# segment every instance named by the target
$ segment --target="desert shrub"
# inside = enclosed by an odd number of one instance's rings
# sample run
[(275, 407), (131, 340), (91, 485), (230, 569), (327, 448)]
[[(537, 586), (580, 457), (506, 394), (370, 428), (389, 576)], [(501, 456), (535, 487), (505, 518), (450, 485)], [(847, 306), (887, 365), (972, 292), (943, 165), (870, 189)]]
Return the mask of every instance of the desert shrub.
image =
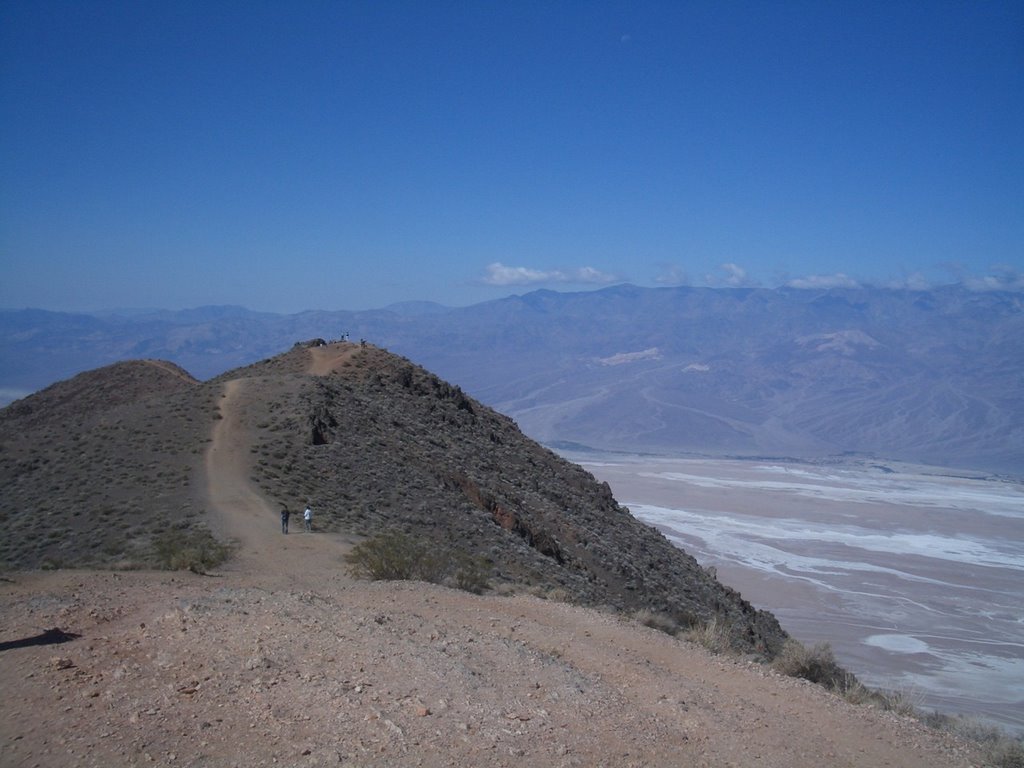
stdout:
[(790, 638), (785, 644), (779, 655), (773, 660), (772, 665), (778, 672), (788, 676), (804, 679), (823, 686), (828, 689), (843, 692), (855, 688), (856, 679), (836, 662), (830, 644), (821, 643), (809, 648)]
[(1024, 768), (1024, 736), (1013, 737), (1007, 734), (1003, 729), (963, 715), (952, 716), (937, 712), (919, 714), (921, 721), (926, 725), (934, 729), (949, 732), (963, 739), (975, 742), (981, 746), (985, 755), (985, 765), (994, 768)]
[(429, 563), (425, 569), (423, 564), (429, 557), (429, 551), (424, 543), (397, 532), (387, 532), (368, 539), (355, 546), (345, 557), (353, 576), (378, 580), (432, 580), (422, 577), (424, 571), (432, 572), (433, 568)]
[(842, 693), (843, 698), (848, 702), (855, 705), (869, 704), (878, 701), (878, 694), (858, 681), (854, 682), (846, 689)]
[(641, 609), (634, 614), (634, 619), (639, 623), (670, 635), (674, 635), (678, 632), (680, 628), (677, 622), (671, 617), (663, 613), (656, 612), (649, 609)]
[(875, 692), (874, 700), (882, 709), (906, 716), (917, 716), (918, 708), (916, 701), (919, 697), (905, 690), (880, 690)]
[(403, 533), (391, 531), (376, 535), (358, 544), (345, 556), (350, 572), (354, 577), (375, 580), (411, 580), (439, 583), (445, 582), (450, 576), (458, 588), (477, 593), (484, 591), (488, 585), (483, 561), (453, 552), (431, 541), (413, 538)]
[(173, 530), (157, 536), (153, 541), (154, 555), (159, 568), (170, 570), (188, 570), (198, 573), (202, 573), (223, 563), (230, 556), (230, 547), (218, 541), (206, 529), (196, 530)]
[(1024, 768), (1024, 744), (1019, 739), (1015, 740), (1005, 737), (986, 750), (986, 756), (990, 764), (998, 768)]
[(504, 581), (498, 583), (492, 587), (493, 594), (502, 597), (510, 597), (519, 593), (520, 588), (518, 584), (511, 582)]
[(110, 557), (115, 557), (124, 553), (125, 545), (123, 541), (113, 540), (107, 540), (101, 543), (97, 543), (93, 546), (99, 546), (103, 554)]
[(486, 564), (481, 558), (475, 558), (467, 556), (458, 557), (454, 578), (456, 586), (460, 589), (476, 594), (481, 594), (489, 588)]
[(717, 616), (706, 622), (696, 624), (684, 633), (683, 637), (688, 640), (704, 647), (713, 653), (720, 654), (730, 653), (733, 649), (731, 639), (731, 627), (728, 621)]

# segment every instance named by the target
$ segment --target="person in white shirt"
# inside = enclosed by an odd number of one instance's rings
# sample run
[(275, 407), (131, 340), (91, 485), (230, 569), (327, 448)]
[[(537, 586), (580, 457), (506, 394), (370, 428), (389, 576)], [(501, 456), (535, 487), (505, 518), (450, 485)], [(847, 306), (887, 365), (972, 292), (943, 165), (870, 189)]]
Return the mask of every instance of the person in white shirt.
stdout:
[(312, 513), (310, 505), (307, 505), (304, 512), (304, 519), (305, 529), (307, 532), (311, 532), (311, 527)]

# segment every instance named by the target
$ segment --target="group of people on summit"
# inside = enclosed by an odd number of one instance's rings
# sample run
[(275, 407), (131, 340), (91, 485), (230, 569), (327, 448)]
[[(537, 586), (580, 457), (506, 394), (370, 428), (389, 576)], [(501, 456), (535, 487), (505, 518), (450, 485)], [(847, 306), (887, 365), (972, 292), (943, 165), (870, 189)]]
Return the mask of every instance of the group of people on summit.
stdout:
[[(281, 526), (283, 535), (288, 533), (289, 521), (291, 513), (286, 504), (282, 504), (281, 515)], [(305, 532), (312, 532), (312, 514), (311, 505), (307, 504), (303, 513)]]

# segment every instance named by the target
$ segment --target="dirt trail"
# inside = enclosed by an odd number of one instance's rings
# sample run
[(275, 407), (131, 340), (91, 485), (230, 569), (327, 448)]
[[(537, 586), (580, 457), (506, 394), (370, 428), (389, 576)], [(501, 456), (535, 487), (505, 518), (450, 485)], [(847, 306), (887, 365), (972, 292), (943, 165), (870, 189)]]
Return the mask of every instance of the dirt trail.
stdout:
[(354, 344), (344, 343), (336, 343), (325, 346), (309, 348), (311, 359), (307, 372), (313, 375), (322, 376), (335, 372), (352, 359), (355, 353), (360, 347)]
[(344, 537), (317, 531), (314, 506), (314, 533), (304, 532), (301, 502), (288, 502), (291, 515), (288, 535), (281, 534), (280, 504), (267, 499), (252, 482), (251, 432), (246, 420), (250, 380), (237, 379), (227, 382), (220, 403), (221, 419), (216, 422), (205, 458), (205, 474), (206, 500), (211, 508), (211, 525), (216, 533), (236, 543), (237, 550), (226, 570), (276, 573), (294, 578), (307, 577), (325, 569), (336, 571), (342, 570), (342, 556), (350, 545)]

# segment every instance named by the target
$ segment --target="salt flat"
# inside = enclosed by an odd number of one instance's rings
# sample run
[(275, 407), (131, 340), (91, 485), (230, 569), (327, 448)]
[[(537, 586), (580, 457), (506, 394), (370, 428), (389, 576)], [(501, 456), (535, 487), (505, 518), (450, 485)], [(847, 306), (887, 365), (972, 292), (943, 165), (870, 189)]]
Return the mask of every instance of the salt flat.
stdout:
[(1024, 732), (1024, 484), (1007, 479), (906, 465), (863, 462), (837, 464), (705, 459), (658, 459), (630, 456), (607, 460), (578, 455), (570, 457), (610, 485), (617, 499), (707, 566), (716, 567), (720, 580), (740, 591), (754, 605), (774, 612), (788, 631), (805, 644), (829, 641), (839, 661), (870, 685), (908, 692), (922, 708), (981, 716), (1015, 732)]

